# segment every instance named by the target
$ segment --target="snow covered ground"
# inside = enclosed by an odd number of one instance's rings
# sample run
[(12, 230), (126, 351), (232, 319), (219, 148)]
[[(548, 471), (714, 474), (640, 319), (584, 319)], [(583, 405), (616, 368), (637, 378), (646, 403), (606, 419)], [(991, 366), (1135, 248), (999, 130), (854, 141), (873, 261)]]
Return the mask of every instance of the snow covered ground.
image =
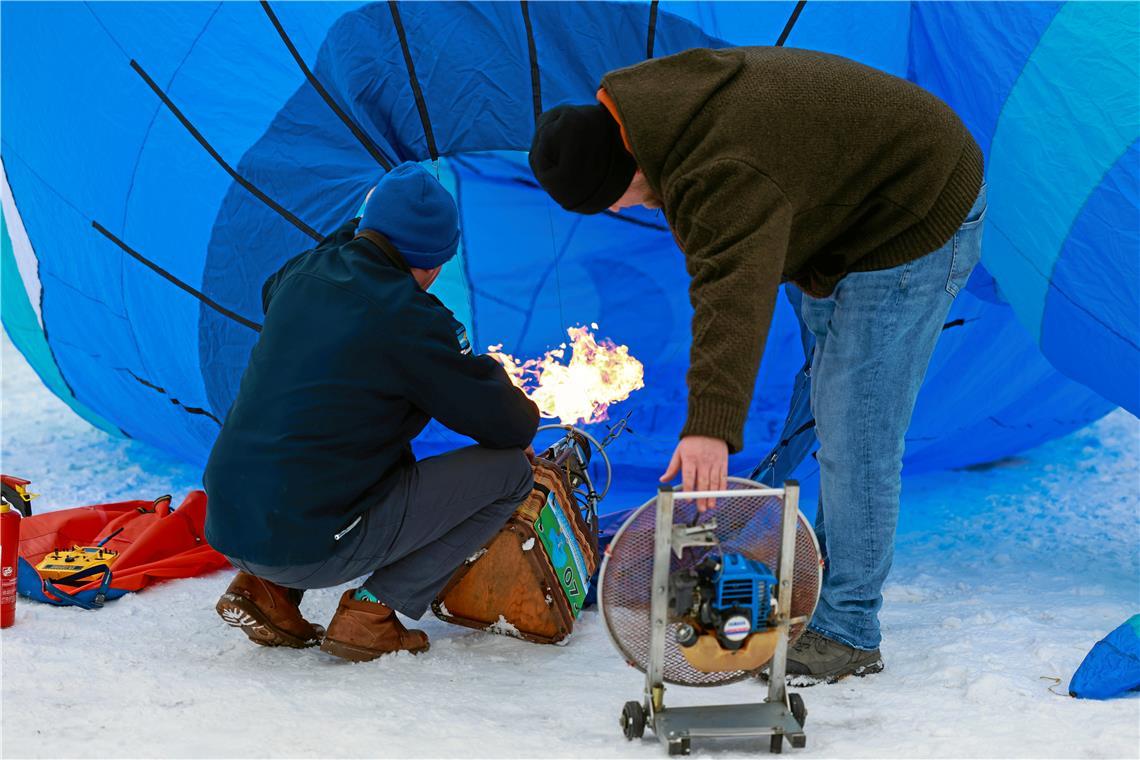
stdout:
[[(2, 634), (2, 704), (0, 756), (113, 756), (120, 757), (660, 757), (664, 750), (653, 742), (626, 743), (616, 721), (622, 702), (639, 697), (641, 677), (612, 650), (596, 612), (587, 612), (568, 647), (542, 647), (424, 619), (434, 646), (424, 657), (396, 656), (357, 666), (337, 661), (317, 651), (259, 649), (217, 619), (212, 606), (230, 574), (168, 583), (91, 612), (20, 602), (15, 626)], [(1140, 697), (1087, 703), (1049, 692), (1052, 676), (1060, 694), (1091, 644), (1140, 609), (1140, 422), (1120, 411), (1084, 430), (992, 467), (913, 477), (906, 484), (896, 563), (886, 594), (884, 655), (888, 669), (880, 676), (803, 690), (809, 716), (807, 757), (1134, 757), (1140, 756)], [(186, 491), (198, 486), (199, 474), (137, 443), (111, 438), (83, 423), (41, 386), (5, 335), (3, 342), (2, 470), (34, 479), (40, 510)], [(716, 690), (668, 690), (673, 705), (759, 700), (760, 685), (744, 683)], [(332, 613), (340, 588), (309, 593), (302, 607), (312, 619), (323, 621)], [(694, 743), (694, 755), (741, 757), (756, 745)]]

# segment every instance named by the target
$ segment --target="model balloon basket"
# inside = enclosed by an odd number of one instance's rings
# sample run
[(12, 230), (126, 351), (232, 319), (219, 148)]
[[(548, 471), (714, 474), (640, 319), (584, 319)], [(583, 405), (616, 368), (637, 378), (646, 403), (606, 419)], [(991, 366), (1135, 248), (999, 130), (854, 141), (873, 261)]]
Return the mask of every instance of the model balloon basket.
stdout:
[[(598, 600), (610, 638), (627, 662), (647, 675), (642, 700), (627, 702), (621, 714), (622, 731), (628, 739), (640, 738), (648, 725), (673, 754), (688, 754), (692, 737), (770, 737), (770, 751), (780, 752), (785, 737), (794, 748), (805, 746), (804, 723), (807, 715), (799, 694), (788, 694), (785, 683), (787, 649), (801, 633), (815, 610), (822, 579), (821, 556), (814, 532), (798, 508), (798, 485), (791, 481), (782, 488), (768, 488), (746, 479), (730, 478), (726, 491), (678, 492), (664, 486), (657, 497), (634, 511), (608, 545), (600, 577)], [(768, 698), (762, 703), (667, 708), (664, 701), (665, 685), (715, 687), (753, 677), (768, 669)], [(696, 505), (699, 498), (715, 499), (715, 508), (700, 514)]]
[[(495, 538), (462, 564), (431, 605), (436, 616), (450, 623), (516, 637), (535, 643), (556, 644), (568, 638), (580, 613), (599, 562), (597, 506), (609, 488), (612, 472), (602, 444), (580, 429), (561, 425), (540, 427), (540, 431), (556, 429), (564, 432), (564, 436), (534, 459), (534, 489)], [(588, 473), (592, 452), (600, 452), (606, 471), (606, 483), (599, 493)]]

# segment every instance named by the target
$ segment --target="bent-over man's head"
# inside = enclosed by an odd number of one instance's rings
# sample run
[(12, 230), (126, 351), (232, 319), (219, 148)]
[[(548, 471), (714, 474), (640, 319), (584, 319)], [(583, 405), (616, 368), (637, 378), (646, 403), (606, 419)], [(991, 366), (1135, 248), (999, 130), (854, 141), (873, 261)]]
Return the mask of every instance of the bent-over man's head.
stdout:
[(596, 214), (608, 209), (616, 211), (629, 206), (643, 205), (649, 208), (659, 208), (661, 203), (624, 144), (620, 126), (603, 104), (583, 106), (563, 105), (544, 112), (539, 118), (529, 156), (530, 165), (537, 180), (553, 199), (566, 210), (584, 214)]

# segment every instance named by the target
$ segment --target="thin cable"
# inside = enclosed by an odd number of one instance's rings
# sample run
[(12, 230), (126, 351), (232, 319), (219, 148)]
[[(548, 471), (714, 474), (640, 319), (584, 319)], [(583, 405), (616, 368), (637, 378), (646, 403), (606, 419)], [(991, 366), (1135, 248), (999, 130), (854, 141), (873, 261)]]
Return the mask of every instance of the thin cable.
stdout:
[(550, 230), (550, 236), (553, 258), (554, 256), (554, 268), (556, 280), (556, 290), (559, 308), (560, 326), (559, 334), (566, 330), (567, 325), (564, 313), (562, 298), (560, 275), (558, 250), (555, 244), (555, 233), (549, 199), (548, 197), (546, 205)]

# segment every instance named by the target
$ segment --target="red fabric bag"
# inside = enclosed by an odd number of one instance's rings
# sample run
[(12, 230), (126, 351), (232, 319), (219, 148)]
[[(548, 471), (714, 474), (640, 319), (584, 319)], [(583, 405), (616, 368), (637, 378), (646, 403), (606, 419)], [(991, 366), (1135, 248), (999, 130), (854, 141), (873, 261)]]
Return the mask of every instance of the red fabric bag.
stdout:
[[(207, 497), (203, 491), (192, 491), (177, 509), (171, 509), (168, 495), (152, 502), (134, 501), (74, 508), (34, 515), (21, 520), (19, 550), (18, 590), (22, 596), (57, 605), (75, 605), (88, 608), (101, 606), (103, 602), (143, 588), (156, 581), (197, 576), (231, 566), (225, 557), (208, 545), (204, 536)], [(119, 552), (108, 572), (96, 571), (87, 579), (78, 577), (69, 586), (43, 578), (34, 569), (44, 556), (58, 549), (69, 549), (73, 546), (94, 546), (107, 539), (103, 547)]]

